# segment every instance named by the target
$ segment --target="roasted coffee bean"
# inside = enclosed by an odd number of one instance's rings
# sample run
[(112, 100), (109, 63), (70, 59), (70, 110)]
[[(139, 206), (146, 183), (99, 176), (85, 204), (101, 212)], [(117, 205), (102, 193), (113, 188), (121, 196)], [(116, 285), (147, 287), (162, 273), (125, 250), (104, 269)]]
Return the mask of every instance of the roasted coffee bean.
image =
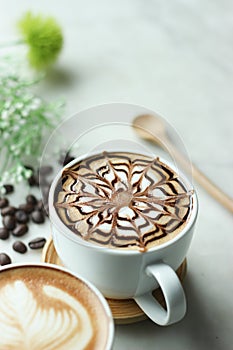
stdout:
[(8, 194), (12, 193), (14, 190), (14, 186), (10, 184), (7, 184), (3, 185), (3, 186), (5, 190), (5, 193)]
[(26, 253), (27, 249), (27, 246), (21, 241), (15, 241), (13, 245), (14, 246), (12, 246), (15, 251), (20, 253), (22, 254)]
[(14, 215), (16, 212), (16, 208), (12, 206), (8, 206), (4, 208), (1, 210), (1, 215), (3, 216), (10, 215)]
[(0, 239), (5, 240), (9, 238), (10, 233), (8, 229), (4, 227), (1, 227), (0, 230)]
[(39, 177), (37, 175), (33, 174), (28, 178), (28, 183), (31, 187), (38, 186), (39, 186)]
[(14, 216), (9, 215), (5, 215), (7, 216), (4, 216), (2, 221), (5, 228), (7, 228), (9, 230), (14, 230), (16, 225), (16, 221)]
[(9, 264), (11, 264), (11, 258), (5, 253), (0, 253), (0, 265), (3, 266)]
[(45, 205), (42, 200), (39, 200), (37, 206), (36, 205), (36, 210), (38, 210), (42, 212), (45, 216), (48, 216), (48, 206), (47, 202)]
[(26, 200), (27, 204), (29, 204), (35, 206), (37, 203), (37, 199), (34, 195), (30, 194), (28, 196), (27, 194)]
[(44, 214), (43, 215), (42, 211), (38, 210), (35, 210), (31, 215), (31, 217), (34, 223), (35, 223), (39, 224), (44, 223), (45, 219)]
[(25, 204), (21, 204), (19, 205), (19, 209), (25, 210), (24, 211), (28, 214), (30, 214), (34, 209), (34, 205), (26, 203)]
[(28, 232), (28, 226), (25, 224), (18, 224), (12, 232), (12, 235), (17, 237), (21, 237), (22, 236)]
[(39, 249), (43, 248), (46, 242), (46, 239), (43, 237), (40, 237), (36, 238), (30, 241), (28, 244), (31, 249)]
[(53, 167), (49, 165), (44, 166), (40, 167), (39, 171), (40, 175), (45, 176), (51, 174), (53, 170)]
[(37, 210), (39, 210), (43, 212), (44, 210), (44, 205), (42, 200), (40, 200), (37, 202), (36, 209)]
[(29, 217), (27, 213), (24, 210), (20, 209), (16, 212), (15, 217), (18, 223), (27, 223), (29, 221)]
[(3, 197), (4, 198), (0, 198), (0, 208), (4, 208), (8, 206), (9, 204), (9, 200), (7, 198)]

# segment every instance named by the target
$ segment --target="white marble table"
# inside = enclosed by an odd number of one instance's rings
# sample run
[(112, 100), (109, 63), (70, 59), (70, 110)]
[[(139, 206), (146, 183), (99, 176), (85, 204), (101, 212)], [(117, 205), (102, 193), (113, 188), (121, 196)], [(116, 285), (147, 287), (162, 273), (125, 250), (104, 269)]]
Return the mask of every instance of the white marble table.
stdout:
[[(193, 161), (227, 192), (233, 197), (232, 175), (233, 169), (233, 124), (232, 119), (233, 101), (232, 97), (233, 81), (233, 3), (229, 0), (211, 2), (206, 0), (188, 1), (176, 0), (171, 2), (159, 0), (80, 1), (70, 0), (32, 2), (28, 0), (17, 1), (9, 0), (1, 3), (0, 38), (5, 40), (15, 34), (15, 23), (24, 11), (29, 10), (50, 14), (56, 17), (64, 28), (65, 46), (59, 61), (41, 87), (40, 94), (52, 99), (63, 95), (67, 102), (65, 117), (96, 104), (116, 101), (133, 103), (146, 106), (160, 113), (176, 128), (186, 146)], [(188, 273), (184, 285), (188, 301), (188, 309), (186, 317), (178, 324), (163, 328), (146, 321), (132, 325), (116, 326), (114, 349), (151, 349), (194, 350), (198, 349), (231, 350), (233, 339), (233, 216), (212, 199), (202, 188), (196, 185), (200, 203), (200, 213), (195, 235), (188, 257)], [(47, 226), (39, 227), (35, 225), (38, 235), (48, 231)], [(39, 259), (39, 252), (34, 255), (27, 255), (27, 259)], [(8, 249), (4, 243), (0, 242), (1, 251)], [(15, 254), (14, 259), (18, 261), (26, 259)]]

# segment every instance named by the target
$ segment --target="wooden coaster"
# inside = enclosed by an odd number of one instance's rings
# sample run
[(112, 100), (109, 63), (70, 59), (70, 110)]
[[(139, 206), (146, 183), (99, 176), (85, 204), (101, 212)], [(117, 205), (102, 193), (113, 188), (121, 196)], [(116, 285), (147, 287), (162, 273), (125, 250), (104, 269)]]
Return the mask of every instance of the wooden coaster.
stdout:
[[(107, 300), (111, 309), (115, 323), (118, 324), (127, 324), (136, 322), (141, 321), (147, 319), (147, 316), (145, 314), (136, 303), (133, 299), (107, 299)], [(42, 254), (42, 261), (45, 262), (54, 264), (62, 266), (62, 264), (56, 252), (52, 239), (49, 239), (43, 249)], [(181, 282), (182, 282), (186, 274), (187, 268), (187, 263), (186, 258), (176, 272)], [(153, 295), (160, 304), (164, 306), (164, 298), (162, 293), (160, 289), (156, 289), (153, 293)]]

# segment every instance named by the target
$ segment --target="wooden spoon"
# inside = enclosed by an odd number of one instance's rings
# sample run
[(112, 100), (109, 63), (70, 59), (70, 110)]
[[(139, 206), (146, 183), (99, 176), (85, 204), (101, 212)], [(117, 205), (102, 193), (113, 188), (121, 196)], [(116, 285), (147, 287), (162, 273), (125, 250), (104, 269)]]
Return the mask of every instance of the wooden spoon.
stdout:
[(156, 115), (145, 114), (134, 118), (133, 122), (133, 126), (135, 130), (139, 135), (141, 137), (146, 140), (157, 144), (161, 147), (169, 151), (170, 154), (185, 168), (189, 170), (190, 166), (192, 167), (193, 178), (213, 197), (226, 208), (233, 213), (233, 199), (225, 193), (215, 184), (202, 172), (193, 164), (188, 162), (188, 160), (182, 155), (169, 138), (166, 132), (166, 128), (161, 118), (154, 116)]

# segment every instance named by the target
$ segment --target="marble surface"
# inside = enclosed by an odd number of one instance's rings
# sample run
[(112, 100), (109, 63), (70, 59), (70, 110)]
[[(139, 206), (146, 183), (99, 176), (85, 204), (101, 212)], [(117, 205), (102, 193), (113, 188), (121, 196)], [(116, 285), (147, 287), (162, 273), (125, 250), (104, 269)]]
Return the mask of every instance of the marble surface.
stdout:
[[(1, 3), (0, 39), (6, 41), (8, 37), (16, 36), (15, 23), (22, 13), (28, 10), (50, 14), (56, 17), (64, 28), (65, 42), (64, 49), (58, 62), (40, 88), (40, 94), (49, 98), (53, 98), (63, 96), (67, 102), (64, 118), (92, 105), (109, 102), (128, 102), (146, 106), (161, 114), (175, 127), (187, 148), (193, 162), (233, 197), (232, 173), (233, 169), (233, 124), (232, 119), (233, 101), (232, 97), (233, 81), (233, 3), (229, 0), (216, 1), (200, 0), (176, 0), (171, 2), (159, 0), (130, 0), (108, 1), (54, 0), (35, 2), (27, 0), (15, 1), (9, 0)], [(232, 350), (233, 335), (233, 216), (209, 196), (202, 187), (196, 184), (200, 205), (199, 217), (194, 238), (188, 256), (188, 272), (184, 285), (188, 303), (187, 316), (178, 324), (167, 327), (160, 327), (148, 321), (135, 324), (116, 327), (114, 350), (123, 349), (151, 349), (194, 350), (199, 349)], [(39, 227), (35, 225), (32, 230), (38, 234), (48, 234), (48, 226)], [(39, 253), (32, 254), (27, 259), (39, 260)], [(14, 254), (15, 261), (22, 261), (26, 257)], [(7, 250), (6, 243), (0, 242), (0, 250)], [(21, 201), (18, 192), (15, 201)]]

